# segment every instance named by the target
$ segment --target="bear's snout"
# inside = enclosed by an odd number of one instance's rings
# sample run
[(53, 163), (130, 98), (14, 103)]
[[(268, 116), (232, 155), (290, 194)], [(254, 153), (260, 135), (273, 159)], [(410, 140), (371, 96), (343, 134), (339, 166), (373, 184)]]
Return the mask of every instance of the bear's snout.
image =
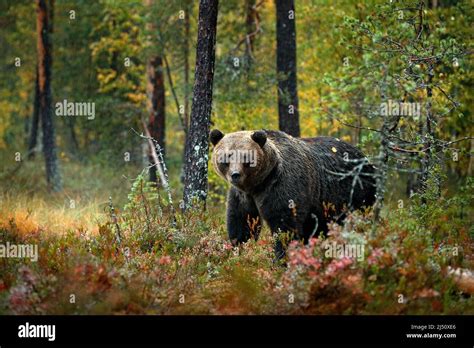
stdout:
[(238, 183), (241, 177), (241, 174), (237, 171), (233, 171), (231, 174), (231, 179), (233, 183)]

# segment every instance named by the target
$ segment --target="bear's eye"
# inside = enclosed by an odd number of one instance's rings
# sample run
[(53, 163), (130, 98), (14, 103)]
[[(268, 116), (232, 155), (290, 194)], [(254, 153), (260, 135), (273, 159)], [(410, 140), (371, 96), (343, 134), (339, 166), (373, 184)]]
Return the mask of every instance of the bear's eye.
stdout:
[(251, 162), (250, 164), (250, 162), (245, 162), (244, 161), (243, 166), (246, 168), (250, 167)]

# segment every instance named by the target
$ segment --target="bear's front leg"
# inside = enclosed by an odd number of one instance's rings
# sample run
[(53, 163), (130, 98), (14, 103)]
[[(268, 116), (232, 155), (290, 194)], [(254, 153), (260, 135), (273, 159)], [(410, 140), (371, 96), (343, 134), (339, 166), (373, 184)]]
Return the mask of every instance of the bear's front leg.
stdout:
[(306, 215), (306, 212), (300, 209), (298, 211), (295, 207), (294, 202), (291, 201), (288, 206), (282, 204), (278, 201), (274, 201), (270, 202), (266, 202), (262, 208), (262, 213), (263, 217), (271, 229), (272, 235), (276, 235), (276, 239), (274, 249), (276, 262), (285, 256), (287, 247), (290, 242), (295, 239), (300, 239), (304, 238), (303, 223)]
[(295, 222), (290, 224), (284, 223), (276, 224), (272, 227), (270, 226), (272, 233), (272, 235), (276, 236), (276, 240), (274, 245), (275, 261), (282, 259), (286, 254), (286, 250), (289, 244), (292, 240), (296, 240), (301, 239), (302, 224), (298, 222)]
[(229, 191), (227, 201), (227, 229), (229, 237), (233, 245), (246, 242), (249, 238), (253, 237), (257, 240), (261, 227), (261, 221), (258, 210), (252, 197), (232, 187)]

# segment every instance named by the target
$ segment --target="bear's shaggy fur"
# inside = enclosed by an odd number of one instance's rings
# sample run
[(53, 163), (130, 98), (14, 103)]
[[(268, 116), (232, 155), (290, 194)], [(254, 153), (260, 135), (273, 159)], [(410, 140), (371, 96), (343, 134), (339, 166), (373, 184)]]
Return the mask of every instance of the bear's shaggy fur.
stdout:
[[(245, 242), (251, 237), (257, 238), (261, 227), (262, 218), (269, 226), (272, 233), (291, 232), (294, 238), (306, 240), (320, 232), (327, 232), (327, 223), (331, 220), (342, 221), (345, 212), (367, 206), (371, 206), (375, 201), (375, 180), (373, 176), (374, 170), (360, 150), (345, 142), (332, 137), (296, 138), (279, 131), (262, 130), (258, 131), (241, 131), (225, 135), (218, 130), (213, 130), (210, 135), (210, 139), (214, 146), (212, 162), (217, 173), (232, 185), (228, 193), (227, 206), (227, 226), (229, 237), (233, 244)], [(279, 258), (285, 253), (281, 242), (277, 242), (275, 255)], [(237, 153), (245, 155), (237, 157)]]

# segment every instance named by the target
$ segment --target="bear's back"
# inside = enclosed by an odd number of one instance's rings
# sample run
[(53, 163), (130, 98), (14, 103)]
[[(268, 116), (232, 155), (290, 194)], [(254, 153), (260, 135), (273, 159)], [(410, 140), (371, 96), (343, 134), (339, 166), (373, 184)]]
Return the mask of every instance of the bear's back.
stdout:
[[(375, 201), (375, 170), (365, 155), (356, 147), (344, 141), (331, 137), (322, 136), (313, 138), (305, 138), (301, 140), (310, 145), (321, 172), (321, 198), (326, 201), (332, 201), (336, 206), (340, 207), (345, 204), (357, 208), (364, 206), (371, 206)], [(352, 199), (346, 196), (352, 192)], [(359, 178), (354, 180), (355, 175)]]

